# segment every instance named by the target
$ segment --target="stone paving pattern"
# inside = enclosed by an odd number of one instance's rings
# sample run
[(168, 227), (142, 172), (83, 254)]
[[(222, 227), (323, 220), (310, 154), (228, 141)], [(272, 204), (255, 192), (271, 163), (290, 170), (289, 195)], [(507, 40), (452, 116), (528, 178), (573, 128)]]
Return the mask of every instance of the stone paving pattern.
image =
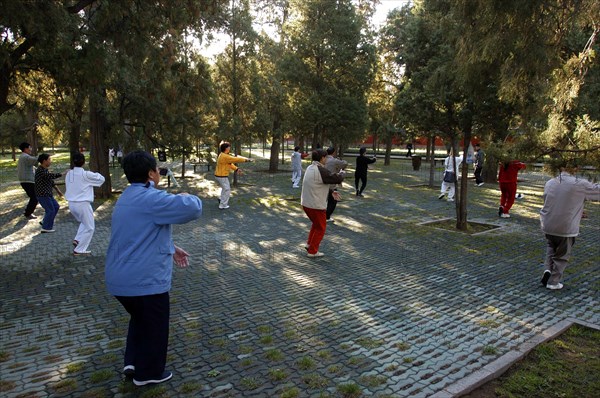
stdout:
[[(71, 244), (77, 225), (62, 200), (54, 234), (39, 234), (39, 224), (21, 217), (26, 197), (18, 184), (4, 184), (1, 194), (0, 266), (2, 270), (0, 328), (0, 390), (3, 397), (180, 397), (340, 397), (358, 387), (364, 397), (426, 397), (439, 392), (568, 317), (600, 325), (599, 287), (600, 239), (600, 204), (589, 202), (562, 291), (548, 291), (539, 285), (545, 248), (538, 217), (546, 174), (527, 170), (518, 186), (525, 199), (515, 202), (510, 220), (496, 217), (499, 193), (495, 183), (478, 188), (469, 183), (469, 219), (502, 226), (475, 236), (419, 224), (455, 216), (455, 204), (437, 199), (441, 170), (436, 171), (436, 189), (423, 186), (429, 176), (427, 165), (415, 173), (407, 161), (395, 160), (392, 168), (375, 163), (363, 199), (353, 195), (353, 173), (349, 173), (335, 215), (335, 224), (329, 224), (321, 249), (327, 256), (317, 259), (306, 258), (303, 246), (310, 225), (299, 204), (300, 190), (292, 190), (288, 171), (270, 175), (260, 170), (266, 163), (254, 162), (233, 191), (230, 210), (217, 209), (217, 188), (210, 174), (199, 172), (181, 181), (181, 190), (200, 195), (205, 209), (201, 220), (174, 228), (174, 241), (192, 254), (190, 268), (174, 271), (168, 368), (174, 372), (173, 380), (158, 386), (137, 388), (121, 374), (128, 315), (104, 287), (104, 265), (113, 201), (98, 206), (92, 257), (73, 257)], [(125, 188), (124, 179), (115, 173), (116, 187)]]

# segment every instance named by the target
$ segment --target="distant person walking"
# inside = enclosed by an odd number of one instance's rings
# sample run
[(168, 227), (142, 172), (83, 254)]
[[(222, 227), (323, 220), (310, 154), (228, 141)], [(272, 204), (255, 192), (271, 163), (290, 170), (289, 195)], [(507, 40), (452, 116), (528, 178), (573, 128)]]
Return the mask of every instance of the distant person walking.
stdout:
[(406, 157), (411, 157), (412, 155), (413, 146), (412, 142), (408, 142), (410, 143), (407, 143), (406, 148), (407, 150)]
[(475, 149), (474, 168), (475, 182), (476, 186), (480, 186), (485, 185), (481, 175), (484, 163), (485, 153), (483, 149), (481, 148), (480, 143), (476, 143), (474, 147)]
[(41, 233), (50, 233), (55, 232), (54, 227), (54, 221), (60, 207), (53, 195), (53, 188), (57, 192), (59, 196), (63, 196), (62, 193), (55, 184), (54, 180), (61, 177), (62, 173), (50, 173), (49, 168), (52, 162), (51, 155), (43, 153), (37, 158), (40, 165), (36, 170), (35, 175), (35, 190), (38, 201), (45, 211), (44, 217), (42, 223)]
[(437, 199), (441, 200), (445, 195), (448, 190), (447, 197), (447, 201), (454, 201), (455, 193), (455, 184), (457, 181), (458, 170), (459, 170), (463, 160), (463, 156), (453, 156), (454, 151), (451, 149), (448, 156), (444, 161), (444, 173), (443, 180), (441, 186), (441, 192)]
[(220, 145), (220, 153), (218, 157), (215, 173), (215, 177), (221, 188), (219, 209), (228, 209), (229, 207), (228, 203), (230, 198), (231, 191), (229, 179), (229, 175), (232, 171), (234, 172), (240, 170), (234, 163), (246, 162), (250, 162), (251, 160), (242, 156), (234, 156), (230, 155), (231, 145), (229, 142), (223, 141)]
[(38, 203), (35, 190), (35, 166), (38, 162), (38, 158), (31, 155), (32, 151), (31, 144), (24, 142), (19, 145), (19, 147), (22, 152), (18, 160), (17, 168), (18, 178), (21, 186), (29, 198), (29, 200), (24, 211), (24, 217), (28, 219), (33, 219), (37, 218), (33, 213)]
[[(331, 174), (338, 174), (341, 170), (345, 170), (348, 164), (346, 161), (339, 159), (335, 157), (336, 151), (335, 147), (327, 147), (327, 154), (325, 163), (325, 167), (329, 170)], [(335, 183), (330, 185), (330, 190), (328, 196), (327, 203), (326, 218), (327, 222), (332, 222), (335, 220), (331, 217), (336, 208), (338, 200), (341, 200), (341, 195), (337, 191), (337, 183)], [(335, 192), (338, 195), (334, 195)]]
[(576, 164), (564, 162), (557, 177), (550, 180), (544, 185), (544, 205), (540, 212), (541, 228), (547, 240), (547, 246), (545, 264), (545, 269), (541, 282), (547, 289), (558, 290), (563, 288), (561, 281), (565, 269), (571, 256), (572, 248), (579, 233), (579, 229), (584, 207), (585, 200), (600, 201), (600, 184), (595, 184), (575, 176), (577, 169)]
[(124, 154), (121, 148), (119, 148), (121, 147), (117, 148), (116, 155), (118, 164), (122, 167), (123, 165), (123, 158)]
[[(359, 151), (359, 155), (356, 159), (355, 182), (356, 196), (360, 197), (364, 196), (362, 194), (367, 184), (367, 179), (368, 165), (376, 162), (376, 156), (368, 157), (365, 155), (367, 150), (366, 147), (361, 147)], [(361, 182), (361, 186), (359, 190), (359, 182)]]
[[(321, 149), (318, 149), (312, 152), (312, 164), (307, 167), (303, 181), (301, 196), (301, 204), (304, 211), (312, 223), (305, 248), (306, 248), (308, 257), (320, 257), (325, 255), (319, 251), (320, 244), (325, 234), (326, 228), (326, 220), (327, 198), (330, 193), (330, 188), (329, 184), (337, 184), (342, 182), (344, 177), (344, 171), (342, 170), (337, 173), (332, 173), (325, 167), (327, 152)], [(339, 192), (334, 192), (332, 197), (339, 198)]]
[(93, 188), (101, 186), (105, 182), (105, 178), (101, 174), (84, 170), (85, 156), (81, 153), (73, 153), (72, 157), (73, 169), (67, 172), (65, 176), (65, 197), (68, 202), (69, 209), (76, 221), (80, 223), (76, 234), (73, 241), (74, 248), (73, 255), (87, 255), (91, 254), (88, 248), (93, 236), (95, 229), (94, 212), (92, 206), (94, 199), (94, 193)]
[(124, 172), (130, 184), (121, 195), (115, 205), (112, 217), (111, 236), (106, 255), (105, 277), (107, 289), (121, 304), (130, 315), (124, 359), (123, 373), (127, 376), (133, 376), (133, 383), (137, 386), (166, 382), (173, 374), (166, 370), (167, 351), (169, 338), (169, 321), (170, 311), (169, 292), (171, 288), (173, 261), (179, 267), (183, 268), (189, 265), (188, 253), (174, 244), (172, 237), (172, 224), (183, 224), (199, 218), (202, 212), (202, 202), (198, 197), (184, 193), (175, 196), (157, 188), (161, 176), (155, 158), (145, 151), (132, 151), (123, 160)]
[(300, 152), (300, 147), (295, 145), (294, 151), (291, 156), (292, 175), (291, 180), (292, 178), (292, 188), (300, 188), (299, 183), (300, 185), (302, 173), (302, 155)]
[(510, 218), (509, 211), (514, 203), (517, 191), (517, 176), (519, 171), (526, 168), (525, 164), (517, 160), (511, 161), (499, 162), (499, 169), (498, 180), (501, 193), (500, 204), (498, 211), (498, 215), (503, 218)]

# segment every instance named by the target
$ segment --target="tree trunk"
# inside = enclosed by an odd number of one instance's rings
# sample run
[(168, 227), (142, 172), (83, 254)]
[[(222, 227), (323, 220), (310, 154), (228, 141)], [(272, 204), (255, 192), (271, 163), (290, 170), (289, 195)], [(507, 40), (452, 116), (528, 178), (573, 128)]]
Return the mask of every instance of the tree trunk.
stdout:
[(472, 119), (470, 112), (465, 112), (467, 115), (466, 119), (463, 125), (464, 136), (463, 137), (463, 161), (461, 169), (461, 181), (459, 195), (455, 196), (459, 199), (457, 205), (458, 214), (457, 215), (457, 229), (464, 231), (467, 231), (467, 211), (468, 175), (468, 170), (469, 166), (466, 161), (472, 133)]
[(105, 143), (110, 129), (109, 125), (103, 110), (99, 102), (100, 99), (104, 100), (104, 93), (100, 92), (92, 93), (89, 98), (90, 126), (90, 156), (89, 165), (91, 170), (102, 174), (105, 178), (105, 183), (100, 187), (94, 189), (96, 196), (100, 198), (110, 198), (112, 194), (112, 186), (109, 166), (107, 152), (108, 154), (108, 147)]
[(385, 138), (386, 148), (384, 161), (384, 165), (389, 166), (390, 164), (391, 156), (391, 152), (392, 148), (393, 138), (390, 132), (386, 130), (386, 140)]
[(435, 171), (435, 135), (429, 135), (427, 143), (427, 155), (430, 163), (429, 180), (428, 187), (434, 187)]

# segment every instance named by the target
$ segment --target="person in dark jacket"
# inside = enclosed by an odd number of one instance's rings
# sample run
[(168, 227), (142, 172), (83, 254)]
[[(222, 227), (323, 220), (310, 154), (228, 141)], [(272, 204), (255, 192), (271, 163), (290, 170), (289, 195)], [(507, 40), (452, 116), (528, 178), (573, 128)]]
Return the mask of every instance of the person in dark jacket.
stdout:
[[(356, 196), (363, 197), (362, 193), (367, 185), (367, 179), (368, 165), (376, 162), (376, 155), (370, 158), (365, 155), (367, 149), (365, 147), (361, 147), (359, 151), (359, 155), (356, 159), (355, 182)], [(359, 181), (361, 181), (361, 186), (359, 190)]]
[(56, 186), (54, 180), (61, 177), (62, 173), (51, 173), (48, 171), (52, 161), (50, 155), (43, 153), (37, 158), (40, 165), (36, 170), (35, 175), (35, 192), (38, 201), (45, 210), (45, 214), (43, 219), (41, 233), (50, 233), (55, 232), (54, 228), (54, 221), (60, 207), (53, 195), (53, 189), (56, 190), (59, 196), (63, 196), (61, 191)]

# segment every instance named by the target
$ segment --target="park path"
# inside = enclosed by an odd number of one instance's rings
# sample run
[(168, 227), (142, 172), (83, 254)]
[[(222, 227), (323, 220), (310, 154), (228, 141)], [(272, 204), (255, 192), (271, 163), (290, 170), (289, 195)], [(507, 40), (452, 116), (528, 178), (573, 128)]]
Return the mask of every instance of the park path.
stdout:
[(543, 183), (548, 178), (537, 172), (525, 173), (518, 189), (526, 196), (515, 204), (510, 220), (497, 219), (497, 186), (469, 187), (469, 219), (501, 227), (475, 236), (434, 228), (421, 223), (454, 216), (454, 203), (437, 200), (437, 190), (422, 186), (429, 173), (396, 166), (392, 171), (378, 165), (370, 173), (365, 198), (356, 198), (349, 184), (344, 184), (343, 196), (322, 244), (323, 259), (308, 259), (303, 248), (309, 224), (299, 205), (299, 190), (292, 190), (288, 173), (266, 174), (255, 163), (234, 191), (230, 210), (218, 211), (215, 184), (202, 173), (181, 181), (182, 188), (203, 198), (204, 214), (199, 221), (174, 228), (174, 241), (192, 254), (191, 268), (174, 271), (168, 368), (174, 371), (174, 379), (155, 388), (136, 388), (120, 374), (128, 316), (106, 291), (103, 281), (105, 252), (109, 237), (112, 202), (105, 202), (96, 211), (97, 230), (91, 248), (93, 257), (72, 257), (71, 241), (77, 226), (63, 203), (54, 234), (39, 234), (39, 225), (20, 216), (25, 197), (19, 185), (3, 187), (0, 197), (0, 265), (2, 272), (0, 326), (0, 373), (2, 397), (135, 397), (139, 396), (250, 397), (311, 397), (340, 396), (355, 383), (365, 397), (408, 397), (447, 396), (448, 388), (559, 323), (572, 318), (599, 325), (600, 204), (589, 203), (562, 291), (551, 292), (539, 286), (545, 245), (538, 219)]

